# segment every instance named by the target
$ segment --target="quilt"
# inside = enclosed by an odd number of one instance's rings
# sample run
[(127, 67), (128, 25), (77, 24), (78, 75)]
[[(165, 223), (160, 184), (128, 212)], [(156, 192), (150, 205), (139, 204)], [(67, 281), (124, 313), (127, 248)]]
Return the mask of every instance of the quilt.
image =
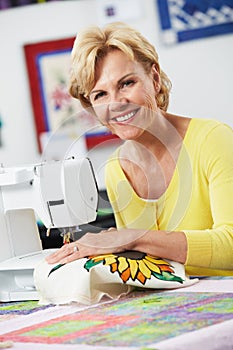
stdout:
[(211, 36), (227, 34), (233, 32), (233, 0), (210, 0), (206, 1), (202, 0), (157, 0), (157, 6), (162, 33), (162, 39), (165, 44), (172, 44), (184, 42), (190, 40), (200, 39)]
[[(139, 289), (118, 300), (107, 301), (91, 306), (83, 306), (76, 304), (62, 307), (53, 305), (39, 306), (36, 301), (28, 302), (0, 303), (0, 341), (7, 341), (23, 343), (45, 344), (64, 345), (81, 345), (101, 349), (107, 348), (134, 349), (156, 348), (151, 346), (167, 339), (174, 339), (178, 336), (228, 321), (233, 320), (233, 292), (206, 292), (174, 291), (160, 291)], [(10, 329), (6, 327), (11, 323), (19, 326)]]

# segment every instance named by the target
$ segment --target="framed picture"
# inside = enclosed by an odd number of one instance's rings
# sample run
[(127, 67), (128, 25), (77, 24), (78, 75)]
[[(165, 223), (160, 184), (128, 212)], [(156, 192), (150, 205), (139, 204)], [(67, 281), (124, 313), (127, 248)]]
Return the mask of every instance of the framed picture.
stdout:
[(156, 3), (160, 20), (162, 35), (162, 41), (166, 44), (171, 44), (184, 42), (190, 40), (199, 39), (216, 35), (231, 33), (233, 33), (233, 0), (227, 0), (205, 1), (201, 0), (156, 0)]
[[(110, 133), (104, 128), (94, 129), (94, 121), (88, 113), (81, 113), (82, 108), (79, 101), (71, 97), (68, 91), (68, 85), (71, 55), (71, 52), (75, 37), (70, 38), (25, 44), (24, 50), (28, 75), (31, 98), (34, 116), (37, 135), (37, 139), (40, 152), (42, 151), (41, 138), (41, 134), (46, 133), (56, 133), (59, 129), (59, 134), (67, 130), (71, 132), (76, 127), (80, 127), (84, 115), (86, 122), (88, 118), (89, 127), (85, 134), (87, 149), (92, 148), (106, 140), (114, 139), (117, 137)], [(78, 121), (74, 116), (77, 115), (81, 116)]]

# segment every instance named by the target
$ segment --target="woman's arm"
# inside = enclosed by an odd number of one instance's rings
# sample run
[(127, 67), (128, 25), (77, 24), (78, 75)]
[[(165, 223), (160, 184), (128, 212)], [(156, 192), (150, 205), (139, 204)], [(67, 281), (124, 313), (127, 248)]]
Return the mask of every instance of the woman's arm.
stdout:
[[(52, 264), (57, 262), (62, 263), (67, 263), (75, 260), (81, 258), (94, 255), (98, 255), (110, 253), (117, 253), (128, 250), (140, 251), (150, 255), (168, 259), (183, 263), (185, 262), (187, 253), (187, 247), (186, 238), (183, 232), (150, 231), (129, 229), (123, 229), (119, 230), (115, 229), (103, 231), (97, 234), (87, 233), (82, 238), (75, 242), (65, 245), (56, 252), (48, 257), (47, 258), (47, 262)], [(77, 247), (77, 252), (75, 247)]]
[(187, 239), (188, 251), (186, 265), (193, 266), (207, 267), (213, 269), (233, 270), (233, 132), (231, 128), (222, 124), (220, 124), (210, 132), (203, 144), (201, 151), (202, 163), (208, 187), (211, 212), (213, 220), (213, 225), (202, 230), (192, 229), (183, 229)]

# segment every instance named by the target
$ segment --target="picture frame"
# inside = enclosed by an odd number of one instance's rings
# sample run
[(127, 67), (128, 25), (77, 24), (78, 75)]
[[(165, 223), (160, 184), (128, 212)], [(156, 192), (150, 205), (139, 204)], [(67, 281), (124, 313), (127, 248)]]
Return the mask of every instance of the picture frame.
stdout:
[(233, 24), (232, 20), (233, 16), (233, 2), (228, 0), (215, 1), (191, 0), (186, 0), (182, 1), (176, 0), (155, 0), (160, 21), (161, 33), (162, 42), (166, 45), (170, 45), (174, 44), (188, 42), (186, 41), (201, 39), (218, 35), (233, 33)]
[[(61, 125), (68, 130), (70, 125), (70, 129), (73, 128), (74, 120), (72, 116), (81, 111), (81, 106), (78, 100), (74, 99), (68, 92), (68, 84), (71, 56), (71, 52), (75, 37), (24, 44), (23, 48), (25, 57), (32, 106), (34, 117), (38, 147), (41, 154), (42, 152), (41, 134), (46, 133), (55, 133), (59, 129), (59, 134), (62, 130)], [(113, 135), (105, 128), (96, 129), (90, 126), (92, 121), (90, 116), (89, 121), (89, 128), (85, 134), (87, 150), (94, 147), (109, 140), (115, 140), (117, 137)]]

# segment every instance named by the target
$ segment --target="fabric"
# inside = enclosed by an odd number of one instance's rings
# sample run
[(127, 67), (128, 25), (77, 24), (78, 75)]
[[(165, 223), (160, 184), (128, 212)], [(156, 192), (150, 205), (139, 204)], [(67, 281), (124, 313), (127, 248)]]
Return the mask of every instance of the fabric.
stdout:
[(35, 284), (40, 296), (39, 304), (65, 304), (73, 302), (77, 302), (85, 304), (91, 304), (99, 302), (103, 296), (115, 299), (130, 292), (136, 287), (140, 287), (154, 289), (170, 289), (186, 287), (197, 282), (197, 279), (191, 280), (185, 275), (185, 270), (183, 265), (178, 263), (153, 257), (143, 253), (132, 251), (116, 254), (110, 254), (80, 259), (64, 265), (50, 265), (44, 260), (37, 265), (34, 272), (34, 278)]
[(188, 247), (188, 254), (186, 264), (186, 272), (190, 275), (233, 275), (233, 132), (230, 127), (217, 121), (197, 118), (191, 120), (187, 130), (172, 179), (165, 193), (156, 201), (147, 201), (138, 197), (129, 183), (120, 165), (118, 157), (119, 149), (117, 149), (107, 163), (105, 178), (108, 195), (115, 214), (116, 223), (118, 228), (131, 228), (155, 230), (183, 231), (187, 237)]
[[(139, 289), (118, 300), (108, 300), (95, 305), (82, 305), (75, 303), (64, 306), (49, 306), (36, 308), (36, 304), (30, 302), (0, 303), (0, 341), (10, 341), (14, 343), (13, 350), (60, 350), (132, 350), (153, 349), (192, 350), (203, 349), (207, 350), (220, 349), (226, 350), (232, 349), (233, 301), (233, 279), (226, 277), (219, 280), (207, 278), (201, 279), (198, 284), (185, 288), (166, 291), (145, 290)], [(7, 321), (1, 317), (6, 314), (13, 317)], [(214, 288), (212, 282), (217, 283)], [(193, 290), (198, 287), (200, 291)]]

